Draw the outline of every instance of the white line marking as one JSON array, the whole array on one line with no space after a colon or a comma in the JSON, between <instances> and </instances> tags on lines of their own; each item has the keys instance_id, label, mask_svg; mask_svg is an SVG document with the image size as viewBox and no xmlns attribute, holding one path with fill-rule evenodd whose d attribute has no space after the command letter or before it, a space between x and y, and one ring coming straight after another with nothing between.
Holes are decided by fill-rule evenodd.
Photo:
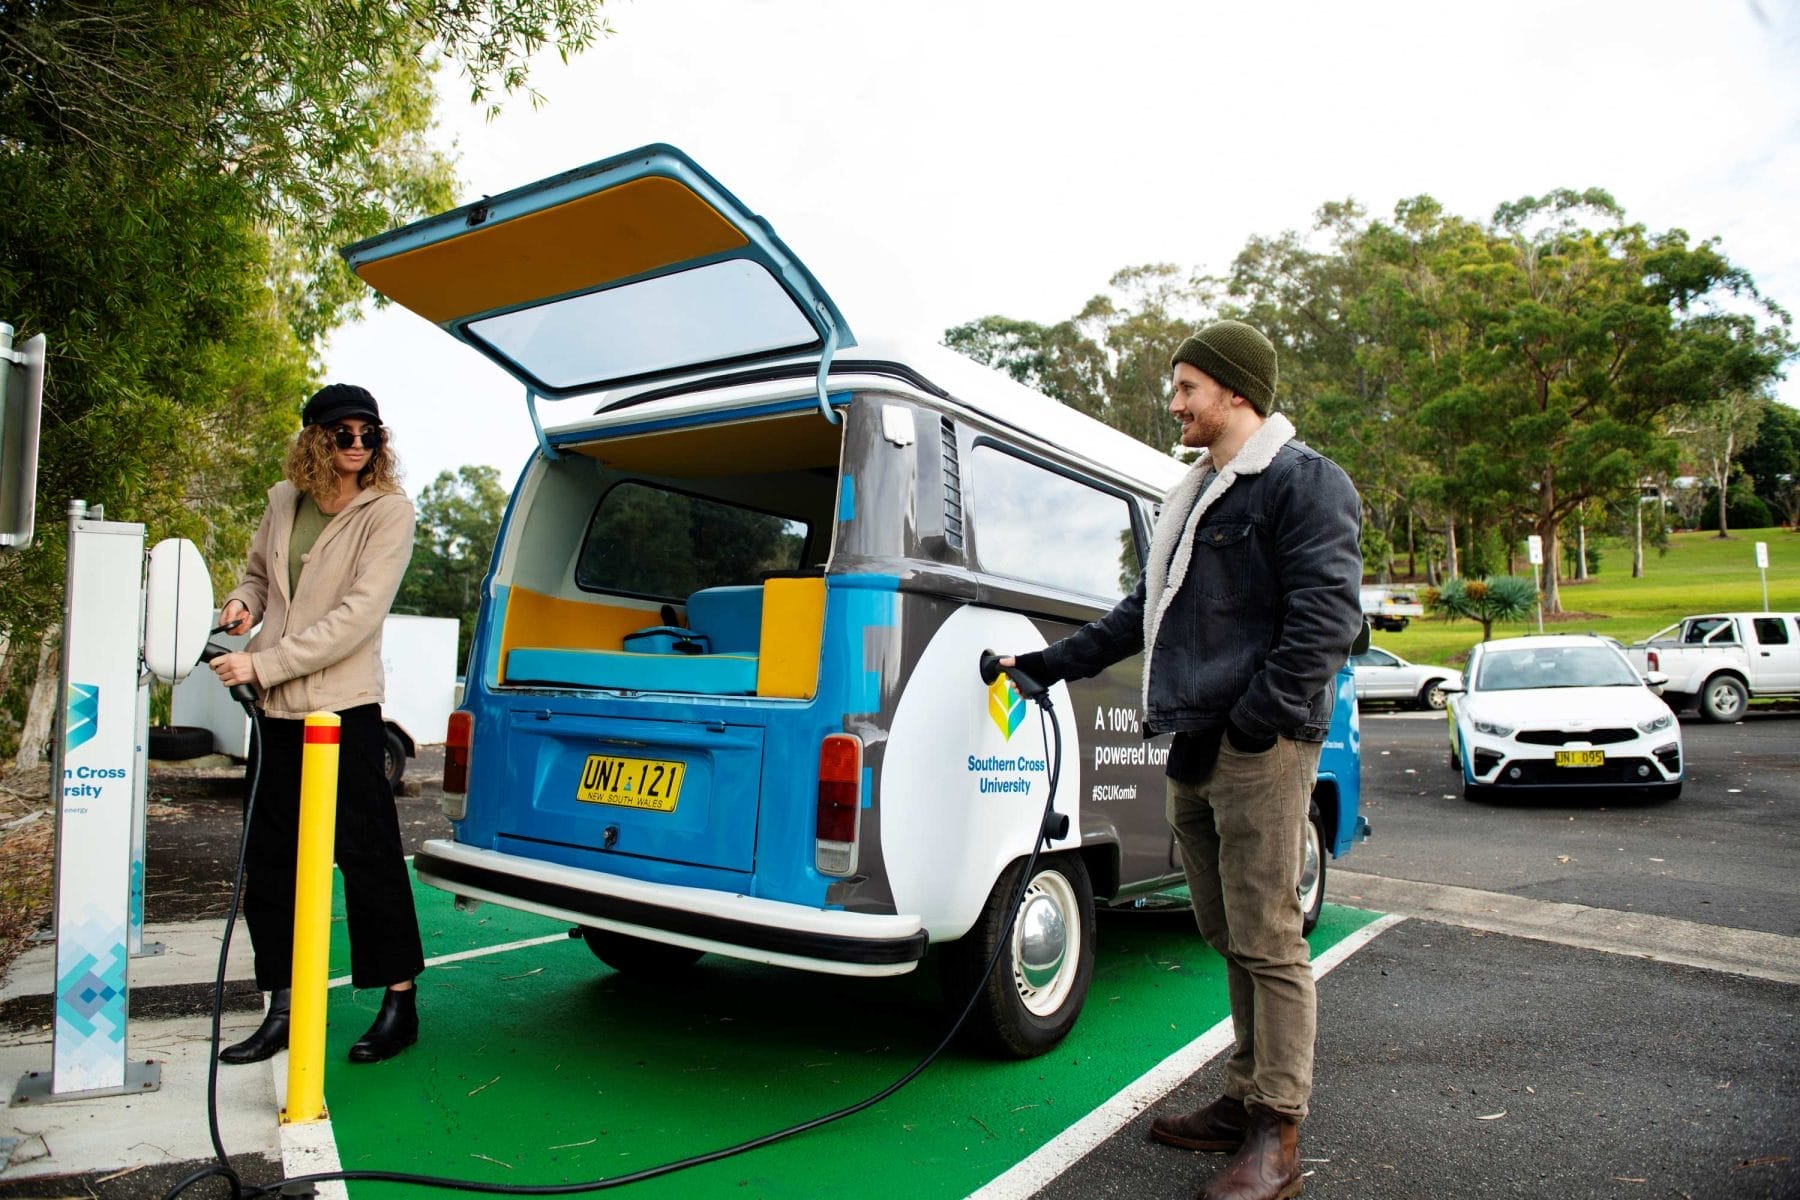
<instances>
[{"instance_id":1,"label":"white line marking","mask_svg":"<svg viewBox=\"0 0 1800 1200\"><path fill-rule=\"evenodd\" d=\"M454 953L427 959L425 965L429 967L506 952L517 949L571 940L565 932L553 935L548 935ZM342 976L328 980L328 986L333 988L350 985L351 976Z\"/></svg>"},{"instance_id":2,"label":"white line marking","mask_svg":"<svg viewBox=\"0 0 1800 1200\"><path fill-rule=\"evenodd\" d=\"M1185 1046L1184 1045L1048 1143L969 1196L969 1200L1022 1200L1035 1194L1232 1044L1232 1022L1228 1017ZM1406 918L1387 914L1352 933L1311 961L1315 979L1325 975L1381 933Z\"/></svg>"}]
</instances>

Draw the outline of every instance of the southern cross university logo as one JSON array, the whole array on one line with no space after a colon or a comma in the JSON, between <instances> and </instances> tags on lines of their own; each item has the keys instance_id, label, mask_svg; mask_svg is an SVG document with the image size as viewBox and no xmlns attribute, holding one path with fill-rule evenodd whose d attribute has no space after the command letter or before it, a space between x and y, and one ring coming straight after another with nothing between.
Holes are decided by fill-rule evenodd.
<instances>
[{"instance_id":1,"label":"southern cross university logo","mask_svg":"<svg viewBox=\"0 0 1800 1200\"><path fill-rule=\"evenodd\" d=\"M1026 705L1024 700L1009 678L1002 673L988 689L988 704L990 716L1005 737L1009 740L1023 719Z\"/></svg>"},{"instance_id":2,"label":"southern cross university logo","mask_svg":"<svg viewBox=\"0 0 1800 1200\"><path fill-rule=\"evenodd\" d=\"M70 683L66 699L67 708L65 722L65 751L73 750L93 738L97 730L99 688L93 685Z\"/></svg>"}]
</instances>

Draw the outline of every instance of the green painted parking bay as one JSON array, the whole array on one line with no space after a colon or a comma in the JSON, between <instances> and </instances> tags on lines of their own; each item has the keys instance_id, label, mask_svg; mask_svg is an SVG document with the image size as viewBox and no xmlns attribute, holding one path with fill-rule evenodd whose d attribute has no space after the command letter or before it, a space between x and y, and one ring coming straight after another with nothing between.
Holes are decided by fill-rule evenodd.
<instances>
[{"instance_id":1,"label":"green painted parking bay","mask_svg":"<svg viewBox=\"0 0 1800 1200\"><path fill-rule=\"evenodd\" d=\"M491 906L459 913L441 891L415 888L427 955L436 961L420 979L421 1041L394 1061L353 1068L343 1058L376 1011L380 992L334 988L330 1003L325 1095L343 1169L397 1171L508 1184L561 1184L623 1175L744 1141L858 1102L904 1074L939 1041L947 1025L931 963L900 979L865 980L813 975L709 956L675 982L653 982L611 972L559 923ZM1015 1166L1228 1015L1222 960L1200 939L1185 911L1109 913L1101 918L1095 977L1082 1017L1068 1040L1037 1060L999 1062L955 1045L919 1078L874 1108L771 1146L631 1187L635 1196L854 1194L863 1197L963 1197ZM1375 913L1329 905L1311 940L1315 957L1377 918ZM350 1195L370 1198L429 1193L385 1183L350 1183ZM348 972L339 899L331 951L334 977Z\"/></svg>"}]
</instances>

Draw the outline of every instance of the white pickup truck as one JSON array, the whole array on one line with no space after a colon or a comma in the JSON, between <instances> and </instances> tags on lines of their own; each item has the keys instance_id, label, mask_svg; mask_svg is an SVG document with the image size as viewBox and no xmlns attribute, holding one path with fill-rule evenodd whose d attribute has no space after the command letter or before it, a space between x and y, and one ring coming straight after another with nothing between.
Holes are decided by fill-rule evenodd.
<instances>
[{"instance_id":1,"label":"white pickup truck","mask_svg":"<svg viewBox=\"0 0 1800 1200\"><path fill-rule=\"evenodd\" d=\"M1383 586L1366 586L1361 589L1362 609L1373 629L1380 631L1400 632L1406 628L1411 618L1424 616L1424 608L1419 602L1415 591L1409 588L1391 588Z\"/></svg>"},{"instance_id":2,"label":"white pickup truck","mask_svg":"<svg viewBox=\"0 0 1800 1200\"><path fill-rule=\"evenodd\" d=\"M1629 657L1640 671L1659 671L1669 677L1661 695L1676 713L1698 700L1700 713L1709 721L1727 723L1741 720L1750 698L1800 696L1800 613L1742 612L1691 616L1626 649Z\"/></svg>"}]
</instances>

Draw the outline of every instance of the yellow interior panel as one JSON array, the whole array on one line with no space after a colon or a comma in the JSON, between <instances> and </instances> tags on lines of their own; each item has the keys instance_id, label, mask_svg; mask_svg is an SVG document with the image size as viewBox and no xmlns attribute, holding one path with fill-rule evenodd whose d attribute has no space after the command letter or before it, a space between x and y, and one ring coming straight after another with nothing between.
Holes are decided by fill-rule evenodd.
<instances>
[{"instance_id":1,"label":"yellow interior panel","mask_svg":"<svg viewBox=\"0 0 1800 1200\"><path fill-rule=\"evenodd\" d=\"M557 598L529 589L515 587L509 590L498 663L503 673L510 651L517 647L567 649L621 650L625 634L660 622L658 612L607 604Z\"/></svg>"},{"instance_id":2,"label":"yellow interior panel","mask_svg":"<svg viewBox=\"0 0 1800 1200\"><path fill-rule=\"evenodd\" d=\"M824 578L767 579L764 584L757 682L757 696L808 699L816 693L821 654L826 595Z\"/></svg>"},{"instance_id":3,"label":"yellow interior panel","mask_svg":"<svg viewBox=\"0 0 1800 1200\"><path fill-rule=\"evenodd\" d=\"M438 324L474 314L594 288L622 278L744 246L748 240L707 203L680 182L660 177L646 177L530 214L477 227L453 238L359 266L358 273L367 284L396 302Z\"/></svg>"},{"instance_id":4,"label":"yellow interior panel","mask_svg":"<svg viewBox=\"0 0 1800 1200\"><path fill-rule=\"evenodd\" d=\"M772 471L838 466L842 426L827 423L814 408L789 417L680 429L590 443L574 448L611 468L665 477L696 478L743 473L748 470Z\"/></svg>"}]
</instances>

